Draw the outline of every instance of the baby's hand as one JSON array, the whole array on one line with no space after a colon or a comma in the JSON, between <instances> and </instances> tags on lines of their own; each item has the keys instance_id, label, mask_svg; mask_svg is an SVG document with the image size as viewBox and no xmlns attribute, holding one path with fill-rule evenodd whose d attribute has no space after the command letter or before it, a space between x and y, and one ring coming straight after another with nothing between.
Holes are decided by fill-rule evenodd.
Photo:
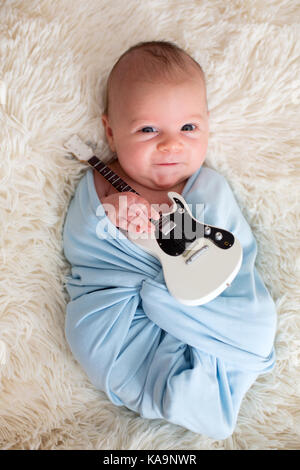
<instances>
[{"instance_id":1,"label":"baby's hand","mask_svg":"<svg viewBox=\"0 0 300 470\"><path fill-rule=\"evenodd\" d=\"M158 220L160 216L158 212L153 208L147 200L132 192L123 192L121 193L112 194L102 199L101 201L107 216L116 226L131 232L138 233L149 233L154 231L155 229L154 225L148 219Z\"/></svg>"}]
</instances>

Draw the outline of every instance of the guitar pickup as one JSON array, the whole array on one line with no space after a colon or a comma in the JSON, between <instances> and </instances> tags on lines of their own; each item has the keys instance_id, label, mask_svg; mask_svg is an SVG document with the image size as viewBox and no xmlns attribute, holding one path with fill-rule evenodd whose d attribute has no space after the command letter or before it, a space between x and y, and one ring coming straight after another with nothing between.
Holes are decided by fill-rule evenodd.
<instances>
[{"instance_id":1,"label":"guitar pickup","mask_svg":"<svg viewBox=\"0 0 300 470\"><path fill-rule=\"evenodd\" d=\"M161 231L164 235L168 235L176 226L176 223L174 221L166 220L162 223L161 230Z\"/></svg>"}]
</instances>

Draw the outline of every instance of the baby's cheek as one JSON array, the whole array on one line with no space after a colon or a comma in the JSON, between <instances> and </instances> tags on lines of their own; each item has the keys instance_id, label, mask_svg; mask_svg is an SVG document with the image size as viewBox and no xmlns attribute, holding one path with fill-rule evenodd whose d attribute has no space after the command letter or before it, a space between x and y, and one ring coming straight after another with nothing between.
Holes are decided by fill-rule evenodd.
<instances>
[{"instance_id":1,"label":"baby's cheek","mask_svg":"<svg viewBox=\"0 0 300 470\"><path fill-rule=\"evenodd\" d=\"M129 143L124 145L119 149L118 156L120 163L122 162L125 165L129 166L134 164L138 165L139 164L139 160L143 154L142 150L139 145L133 145Z\"/></svg>"},{"instance_id":2,"label":"baby's cheek","mask_svg":"<svg viewBox=\"0 0 300 470\"><path fill-rule=\"evenodd\" d=\"M135 149L131 151L129 148L121 163L124 169L134 180L136 175L137 176L143 173L147 172L149 162L148 154L145 148L143 151L136 152L138 151Z\"/></svg>"}]
</instances>

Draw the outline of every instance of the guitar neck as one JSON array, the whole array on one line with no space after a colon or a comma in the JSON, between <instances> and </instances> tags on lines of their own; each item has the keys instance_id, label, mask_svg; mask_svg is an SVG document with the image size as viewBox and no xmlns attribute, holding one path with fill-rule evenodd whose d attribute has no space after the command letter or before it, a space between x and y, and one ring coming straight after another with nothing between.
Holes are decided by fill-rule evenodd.
<instances>
[{"instance_id":1,"label":"guitar neck","mask_svg":"<svg viewBox=\"0 0 300 470\"><path fill-rule=\"evenodd\" d=\"M140 194L131 187L120 177L97 157L93 155L87 162L103 176L112 186L120 192L132 192L140 196ZM162 218L159 220L151 220L153 224L157 227L160 232L161 230Z\"/></svg>"},{"instance_id":2,"label":"guitar neck","mask_svg":"<svg viewBox=\"0 0 300 470\"><path fill-rule=\"evenodd\" d=\"M117 191L122 192L132 192L138 195L140 195L131 187L118 175L105 164L97 157L93 155L87 162L105 178Z\"/></svg>"}]
</instances>

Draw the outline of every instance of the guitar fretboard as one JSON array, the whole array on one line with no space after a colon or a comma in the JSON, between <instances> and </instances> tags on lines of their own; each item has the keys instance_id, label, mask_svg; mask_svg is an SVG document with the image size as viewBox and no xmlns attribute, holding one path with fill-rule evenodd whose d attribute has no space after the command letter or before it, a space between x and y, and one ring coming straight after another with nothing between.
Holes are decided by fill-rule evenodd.
<instances>
[{"instance_id":1,"label":"guitar fretboard","mask_svg":"<svg viewBox=\"0 0 300 470\"><path fill-rule=\"evenodd\" d=\"M132 192L138 195L140 195L131 187L118 175L105 164L97 157L93 155L88 161L89 164L94 168L116 189L120 192Z\"/></svg>"}]
</instances>

